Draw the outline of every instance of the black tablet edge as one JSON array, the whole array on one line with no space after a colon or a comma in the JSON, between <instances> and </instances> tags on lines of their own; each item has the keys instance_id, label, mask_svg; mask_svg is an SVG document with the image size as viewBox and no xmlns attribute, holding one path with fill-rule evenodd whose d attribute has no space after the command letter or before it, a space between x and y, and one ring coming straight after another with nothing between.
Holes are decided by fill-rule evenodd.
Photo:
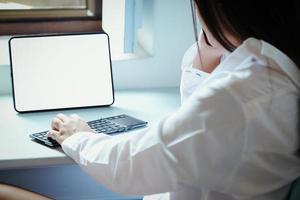
<instances>
[{"instance_id":1,"label":"black tablet edge","mask_svg":"<svg viewBox=\"0 0 300 200\"><path fill-rule=\"evenodd\" d=\"M10 38L8 42L9 46L10 70L11 68L11 80L12 88L13 104L14 110L19 113L43 112L66 110L79 109L90 108L107 107L113 105L115 101L114 88L113 74L112 67L111 53L110 44L110 39L109 35L105 32L103 31L99 31L101 32L90 32L70 33L65 33L45 34L36 34L24 35L14 36ZM107 37L109 51L111 79L112 87L112 102L108 104L104 105L83 106L79 107L74 107L56 108L50 109L30 110L19 110L17 107L15 97L14 83L13 74L12 58L11 47L11 42L13 39L22 38L43 37L55 36L76 35L91 35L94 34L105 34Z\"/></svg>"}]
</instances>

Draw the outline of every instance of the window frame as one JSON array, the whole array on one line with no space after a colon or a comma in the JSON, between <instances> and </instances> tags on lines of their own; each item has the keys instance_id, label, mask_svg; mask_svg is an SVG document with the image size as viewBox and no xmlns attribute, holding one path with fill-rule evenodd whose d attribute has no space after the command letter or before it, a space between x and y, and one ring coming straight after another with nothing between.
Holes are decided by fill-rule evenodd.
<instances>
[{"instance_id":1,"label":"window frame","mask_svg":"<svg viewBox=\"0 0 300 200\"><path fill-rule=\"evenodd\" d=\"M22 11L18 11L14 10L10 11L3 11L7 14L7 12L11 12L8 16L4 14L0 15L0 35L13 35L36 34L65 33L88 32L93 32L102 31L101 21L102 17L102 0L87 0L87 9L73 9L71 12L70 9L65 13L66 9L35 10L29 11L28 10ZM17 17L6 17L12 15L16 12L20 12L20 15ZM26 17L23 13L31 13ZM48 13L48 15L43 15L43 12ZM64 14L59 16L57 18L57 14Z\"/></svg>"}]
</instances>

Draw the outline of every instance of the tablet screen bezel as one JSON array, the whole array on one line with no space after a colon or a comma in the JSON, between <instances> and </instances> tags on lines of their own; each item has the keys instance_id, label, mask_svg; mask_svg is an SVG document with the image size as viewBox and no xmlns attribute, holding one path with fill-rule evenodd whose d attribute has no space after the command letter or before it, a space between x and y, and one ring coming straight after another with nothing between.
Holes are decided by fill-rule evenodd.
<instances>
[{"instance_id":1,"label":"tablet screen bezel","mask_svg":"<svg viewBox=\"0 0 300 200\"><path fill-rule=\"evenodd\" d=\"M113 77L112 70L111 54L110 51L109 36L104 32L99 32L95 33L80 33L58 34L36 35L16 36L12 37L9 41L9 50L10 60L11 74L13 94L13 101L15 110L20 113L29 112L45 111L62 110L70 109L87 108L98 107L109 106L113 104L115 100L114 93ZM66 37L77 37L81 36L88 37L97 34L107 37L107 43L106 43L108 51L109 61L109 65L107 69L109 74L110 78L108 78L110 83L106 83L111 87L111 91L109 87L109 91L106 91L106 93L109 93L108 101L96 103L90 104L84 104L84 103L76 105L72 104L70 107L65 105L59 107L57 103L55 106L35 107L34 105L27 106L21 105L17 98L22 99L19 95L16 89L17 84L22 84L18 83L18 79L22 79L20 77L15 75L16 68L14 60L14 55L16 50L14 48L14 41L19 40L27 40L33 38L38 40L39 39L44 40L48 37L53 38L53 37L57 38ZM95 90L97 95L101 95L101 91L99 89L95 84ZM35 94L38 95L44 95L42 94ZM88 98L87 101L88 103Z\"/></svg>"}]
</instances>

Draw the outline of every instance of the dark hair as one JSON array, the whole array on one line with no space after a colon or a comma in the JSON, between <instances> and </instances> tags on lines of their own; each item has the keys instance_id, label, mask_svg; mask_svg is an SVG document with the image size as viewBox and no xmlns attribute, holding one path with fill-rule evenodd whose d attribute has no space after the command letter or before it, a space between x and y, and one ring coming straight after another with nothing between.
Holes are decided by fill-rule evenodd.
<instances>
[{"instance_id":1,"label":"dark hair","mask_svg":"<svg viewBox=\"0 0 300 200\"><path fill-rule=\"evenodd\" d=\"M300 21L300 0L269 1L263 0L238 0L234 1L224 0L194 0L202 18L208 28L217 41L225 48L230 51L233 51L236 47L225 37L224 30L238 37L242 41L250 37L261 39L271 44L279 49L286 54L300 67L300 33L299 29Z\"/></svg>"},{"instance_id":2,"label":"dark hair","mask_svg":"<svg viewBox=\"0 0 300 200\"><path fill-rule=\"evenodd\" d=\"M291 58L300 69L300 30L298 26L300 25L300 0L294 0L273 1L259 0L193 0L196 5L203 20L209 30L217 41L225 48L230 51L232 51L236 48L225 36L224 30L237 37L242 41L250 37L261 39L271 44L279 49ZM298 99L298 130L300 133L300 99Z\"/></svg>"}]
</instances>

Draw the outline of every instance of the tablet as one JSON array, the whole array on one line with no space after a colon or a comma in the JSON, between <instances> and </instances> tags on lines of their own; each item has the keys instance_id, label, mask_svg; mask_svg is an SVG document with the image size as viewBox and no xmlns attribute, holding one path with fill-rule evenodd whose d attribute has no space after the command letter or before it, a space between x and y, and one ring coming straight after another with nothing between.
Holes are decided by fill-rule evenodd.
<instances>
[{"instance_id":1,"label":"tablet","mask_svg":"<svg viewBox=\"0 0 300 200\"><path fill-rule=\"evenodd\" d=\"M85 33L83 34L71 34L26 36L12 37L9 41L9 47L12 78L14 109L18 112L47 111L50 110L105 106L113 105L114 99L114 94L110 52L109 41L109 36L105 33Z\"/></svg>"}]
</instances>

